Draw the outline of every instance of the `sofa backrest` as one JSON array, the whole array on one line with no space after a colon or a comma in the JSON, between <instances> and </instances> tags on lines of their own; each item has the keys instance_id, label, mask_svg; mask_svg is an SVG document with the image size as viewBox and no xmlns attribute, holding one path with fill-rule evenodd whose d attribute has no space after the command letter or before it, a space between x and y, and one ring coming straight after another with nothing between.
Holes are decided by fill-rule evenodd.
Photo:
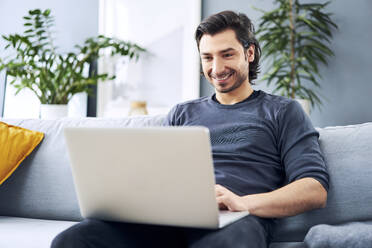
<instances>
[{"instance_id":1,"label":"sofa backrest","mask_svg":"<svg viewBox=\"0 0 372 248\"><path fill-rule=\"evenodd\" d=\"M45 138L36 149L0 187L0 215L63 220L80 220L81 216L79 211L70 169L68 156L63 135L63 128L67 126L108 127L127 127L156 126L162 123L164 116L148 116L117 119L105 119L93 118L77 119L43 120L27 119L29 120L0 119L0 121L45 133ZM319 129L320 135L320 144L330 176L330 189L328 193L328 202L326 208L312 211L293 217L285 218L278 220L274 232L274 241L278 242L285 241L302 241L308 230L311 226L322 223L333 224L362 220L372 220L372 123L366 123L357 125Z\"/></svg>"},{"instance_id":2,"label":"sofa backrest","mask_svg":"<svg viewBox=\"0 0 372 248\"><path fill-rule=\"evenodd\" d=\"M302 241L308 230L311 226L322 223L331 224L338 224L353 221L368 220L372 220L372 123L366 123L355 125L323 128L319 129L320 135L320 145L323 153L330 177L330 189L328 193L327 208L312 211L293 217L278 220L274 233L274 241Z\"/></svg>"},{"instance_id":3,"label":"sofa backrest","mask_svg":"<svg viewBox=\"0 0 372 248\"><path fill-rule=\"evenodd\" d=\"M161 124L165 116L147 116L143 117L138 117L115 119L105 119L95 118L47 120L31 119L0 119L0 120L9 124L20 126L25 128L42 132L45 134L44 140L40 144L21 164L16 170L0 187L0 216L11 216L61 220L80 220L81 218L73 183L65 141L63 135L63 128L67 126L104 127L124 127L157 126Z\"/></svg>"}]
</instances>

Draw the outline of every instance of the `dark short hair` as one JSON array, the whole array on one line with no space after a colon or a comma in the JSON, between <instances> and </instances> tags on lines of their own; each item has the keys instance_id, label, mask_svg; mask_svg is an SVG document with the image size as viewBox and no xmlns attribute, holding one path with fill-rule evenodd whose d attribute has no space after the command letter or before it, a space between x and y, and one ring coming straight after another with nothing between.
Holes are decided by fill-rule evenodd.
<instances>
[{"instance_id":1,"label":"dark short hair","mask_svg":"<svg viewBox=\"0 0 372 248\"><path fill-rule=\"evenodd\" d=\"M208 17L200 23L196 30L195 35L196 42L199 50L200 39L205 34L213 35L219 33L228 29L232 29L235 33L237 39L243 47L245 52L253 43L255 50L255 57L253 62L249 63L249 79L252 80L257 79L257 73L259 73L259 62L261 53L261 49L257 40L254 35L255 30L253 25L251 21L245 14L241 13L236 13L232 11L223 11Z\"/></svg>"}]
</instances>

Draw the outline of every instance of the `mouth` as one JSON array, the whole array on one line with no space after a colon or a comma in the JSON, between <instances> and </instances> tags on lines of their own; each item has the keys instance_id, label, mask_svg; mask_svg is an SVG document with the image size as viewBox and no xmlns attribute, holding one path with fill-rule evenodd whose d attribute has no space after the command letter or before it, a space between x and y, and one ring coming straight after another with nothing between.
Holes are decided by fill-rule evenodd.
<instances>
[{"instance_id":1,"label":"mouth","mask_svg":"<svg viewBox=\"0 0 372 248\"><path fill-rule=\"evenodd\" d=\"M212 75L211 78L212 78L218 82L219 83L223 83L227 81L229 78L230 80L231 75L232 77L234 73L234 71L232 71L230 72L222 75L216 76L218 75Z\"/></svg>"}]
</instances>

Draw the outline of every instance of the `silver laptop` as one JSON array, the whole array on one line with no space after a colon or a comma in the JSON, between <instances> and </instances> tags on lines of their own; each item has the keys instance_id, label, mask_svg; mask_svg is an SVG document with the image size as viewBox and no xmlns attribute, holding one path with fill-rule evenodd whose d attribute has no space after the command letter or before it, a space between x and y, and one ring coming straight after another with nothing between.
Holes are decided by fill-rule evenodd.
<instances>
[{"instance_id":1,"label":"silver laptop","mask_svg":"<svg viewBox=\"0 0 372 248\"><path fill-rule=\"evenodd\" d=\"M146 128L65 128L64 132L69 153L73 176L81 213L84 218L92 218L113 221L201 228L218 229L249 214L246 212L239 212L219 211L215 196L215 183L209 134L208 128L200 127L151 127Z\"/></svg>"}]
</instances>

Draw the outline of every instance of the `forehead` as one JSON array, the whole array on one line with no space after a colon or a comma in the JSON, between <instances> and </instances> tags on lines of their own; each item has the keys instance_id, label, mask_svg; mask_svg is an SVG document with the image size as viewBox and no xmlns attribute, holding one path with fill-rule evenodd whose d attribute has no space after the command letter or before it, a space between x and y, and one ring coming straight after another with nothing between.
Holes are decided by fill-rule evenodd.
<instances>
[{"instance_id":1,"label":"forehead","mask_svg":"<svg viewBox=\"0 0 372 248\"><path fill-rule=\"evenodd\" d=\"M213 35L208 34L204 34L201 39L199 45L199 49L201 54L206 53L217 53L228 48L232 48L236 50L238 50L242 49L242 46L237 39L234 31L230 29L226 30Z\"/></svg>"}]
</instances>

